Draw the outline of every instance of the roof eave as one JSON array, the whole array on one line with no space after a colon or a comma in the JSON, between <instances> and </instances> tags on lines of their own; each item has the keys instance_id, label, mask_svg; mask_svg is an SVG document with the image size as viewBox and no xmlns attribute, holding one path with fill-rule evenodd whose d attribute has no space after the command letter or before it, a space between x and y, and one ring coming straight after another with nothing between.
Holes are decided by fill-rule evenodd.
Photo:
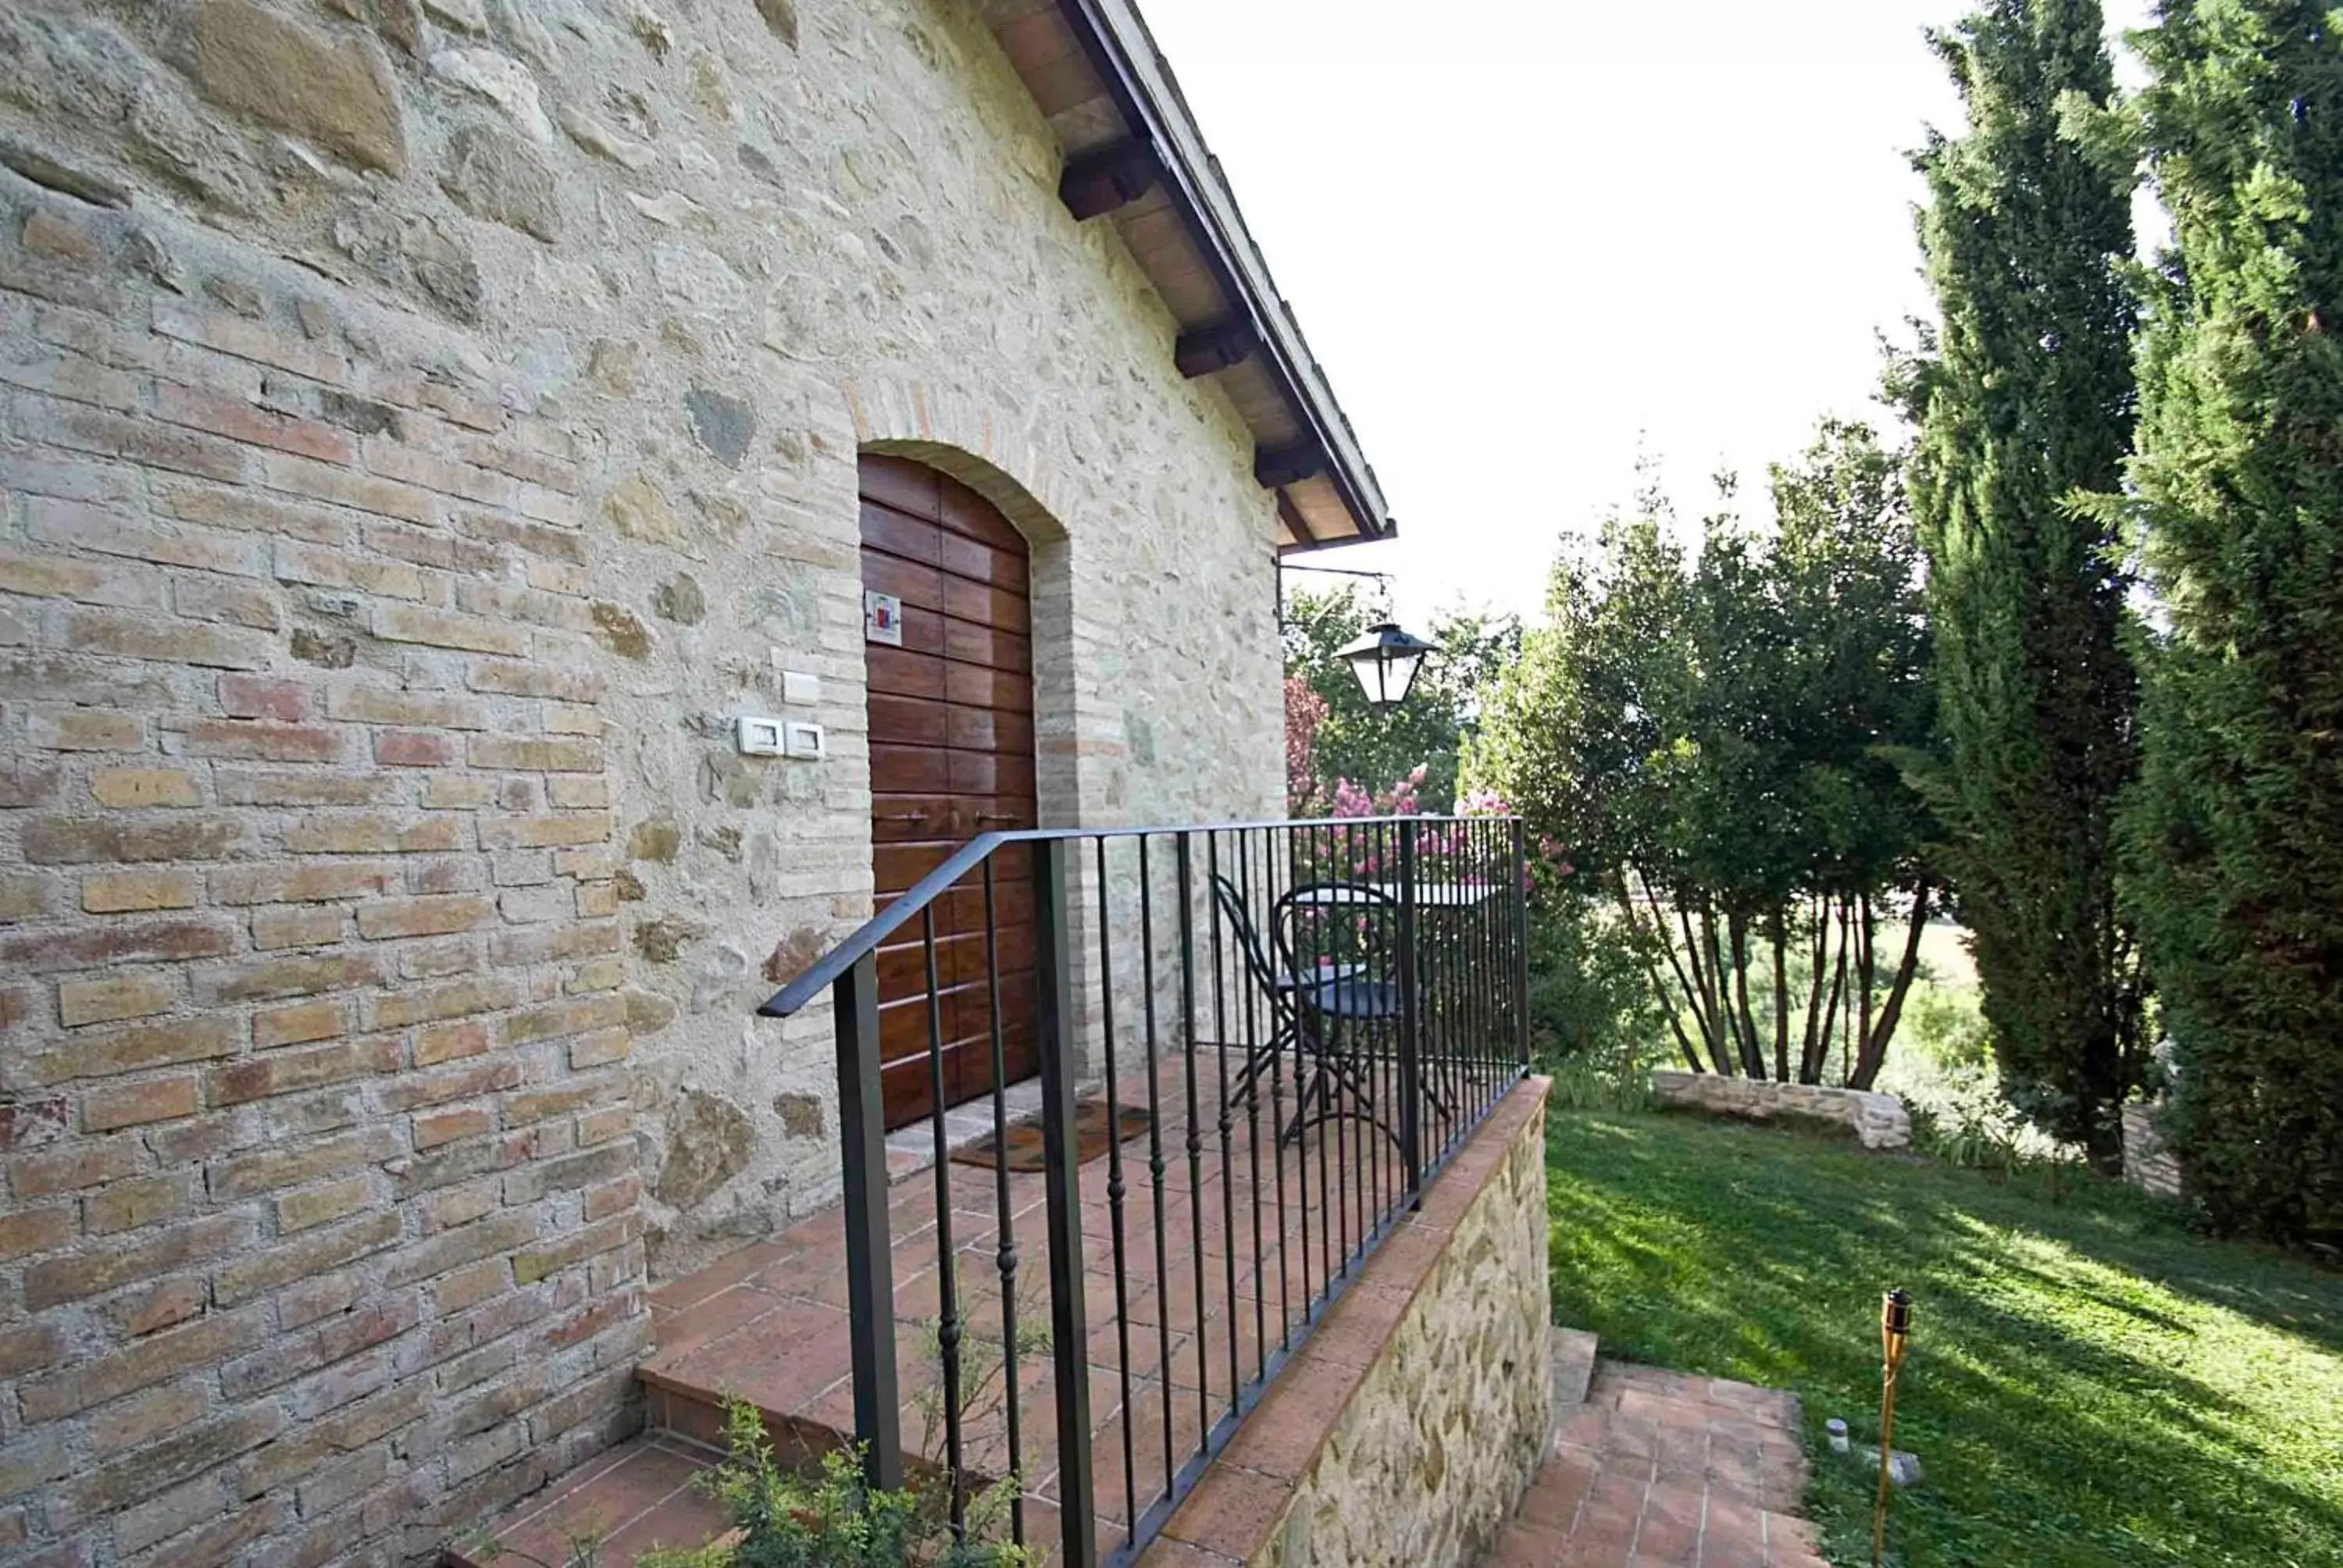
<instances>
[{"instance_id":1,"label":"roof eave","mask_svg":"<svg viewBox=\"0 0 2343 1568\"><path fill-rule=\"evenodd\" d=\"M1054 0L1059 15L1075 36L1134 139L1155 152L1161 183L1232 308L1248 322L1292 413L1318 450L1356 531L1341 538L1299 539L1282 548L1288 554L1387 538L1397 533L1372 468L1270 273L1162 56L1131 0Z\"/></svg>"}]
</instances>

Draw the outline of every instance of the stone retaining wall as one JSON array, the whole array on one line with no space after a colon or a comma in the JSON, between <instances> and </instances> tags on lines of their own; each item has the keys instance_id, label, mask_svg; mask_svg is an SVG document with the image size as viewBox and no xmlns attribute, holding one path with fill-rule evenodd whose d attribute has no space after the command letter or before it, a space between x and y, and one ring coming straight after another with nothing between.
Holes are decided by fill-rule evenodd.
<instances>
[{"instance_id":1,"label":"stone retaining wall","mask_svg":"<svg viewBox=\"0 0 2343 1568\"><path fill-rule=\"evenodd\" d=\"M1760 1120L1790 1114L1844 1123L1854 1131L1863 1147L1873 1150L1907 1148L1911 1140L1910 1119L1901 1101L1894 1095L1837 1088L1735 1078L1657 1068L1650 1074L1653 1091L1664 1104Z\"/></svg>"},{"instance_id":2,"label":"stone retaining wall","mask_svg":"<svg viewBox=\"0 0 2343 1568\"><path fill-rule=\"evenodd\" d=\"M1178 1549L1161 1544L1143 1560L1201 1564L1240 1562L1263 1568L1363 1563L1446 1568L1476 1562L1493 1542L1542 1462L1554 1417L1544 1153L1544 1080L1520 1085L1426 1192L1423 1211L1389 1237L1165 1531Z\"/></svg>"},{"instance_id":3,"label":"stone retaining wall","mask_svg":"<svg viewBox=\"0 0 2343 1568\"><path fill-rule=\"evenodd\" d=\"M2160 1106L2134 1102L2122 1108L2125 1180L2147 1191L2176 1199L2183 1194L2183 1177L2177 1157L2169 1148L2155 1125Z\"/></svg>"}]
</instances>

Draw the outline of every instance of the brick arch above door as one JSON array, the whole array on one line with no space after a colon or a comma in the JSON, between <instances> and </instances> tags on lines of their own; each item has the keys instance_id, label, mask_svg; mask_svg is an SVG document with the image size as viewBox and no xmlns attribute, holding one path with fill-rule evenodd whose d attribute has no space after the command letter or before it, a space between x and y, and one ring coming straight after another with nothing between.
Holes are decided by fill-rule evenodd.
<instances>
[{"instance_id":1,"label":"brick arch above door","mask_svg":"<svg viewBox=\"0 0 2343 1568\"><path fill-rule=\"evenodd\" d=\"M1098 820L1115 788L1110 765L1122 759L1120 724L1110 727L1095 697L1085 693L1074 665L1074 525L1068 510L1072 485L1014 415L911 382L846 383L841 391L859 442L858 456L908 458L958 482L990 504L1027 543L1030 556L1039 808L1044 826L1074 826Z\"/></svg>"},{"instance_id":2,"label":"brick arch above door","mask_svg":"<svg viewBox=\"0 0 2343 1568\"><path fill-rule=\"evenodd\" d=\"M1041 434L1015 409L985 404L959 392L920 381L870 377L846 383L840 389L860 452L910 457L957 479L986 497L1036 549L1063 541L1074 504L1074 484L1064 465L1050 455Z\"/></svg>"}]
</instances>

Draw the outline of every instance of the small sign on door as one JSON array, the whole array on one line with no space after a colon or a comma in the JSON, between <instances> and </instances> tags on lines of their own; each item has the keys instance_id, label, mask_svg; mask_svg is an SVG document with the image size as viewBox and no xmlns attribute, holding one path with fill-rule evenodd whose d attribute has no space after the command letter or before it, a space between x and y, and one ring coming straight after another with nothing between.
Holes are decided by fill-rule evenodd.
<instances>
[{"instance_id":1,"label":"small sign on door","mask_svg":"<svg viewBox=\"0 0 2343 1568\"><path fill-rule=\"evenodd\" d=\"M871 591L865 591L866 641L900 648L903 642L901 601L898 596Z\"/></svg>"}]
</instances>

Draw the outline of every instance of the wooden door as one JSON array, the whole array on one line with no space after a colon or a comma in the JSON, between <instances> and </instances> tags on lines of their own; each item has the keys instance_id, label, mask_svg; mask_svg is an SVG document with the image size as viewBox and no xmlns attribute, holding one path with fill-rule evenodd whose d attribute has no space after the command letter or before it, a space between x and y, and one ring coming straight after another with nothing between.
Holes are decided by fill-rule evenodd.
<instances>
[{"instance_id":1,"label":"wooden door","mask_svg":"<svg viewBox=\"0 0 2343 1568\"><path fill-rule=\"evenodd\" d=\"M860 466L861 563L865 591L900 600L900 647L866 636L876 904L882 909L978 833L1037 826L1028 548L1021 536L979 494L936 470L906 459L866 455ZM992 1018L982 881L975 877L933 905L946 1103L958 1103L990 1089ZM883 1099L890 1129L932 1111L923 924L915 919L879 956ZM1011 1081L1035 1071L1033 890L1031 851L1013 846L994 856L995 953L1007 1075Z\"/></svg>"}]
</instances>

